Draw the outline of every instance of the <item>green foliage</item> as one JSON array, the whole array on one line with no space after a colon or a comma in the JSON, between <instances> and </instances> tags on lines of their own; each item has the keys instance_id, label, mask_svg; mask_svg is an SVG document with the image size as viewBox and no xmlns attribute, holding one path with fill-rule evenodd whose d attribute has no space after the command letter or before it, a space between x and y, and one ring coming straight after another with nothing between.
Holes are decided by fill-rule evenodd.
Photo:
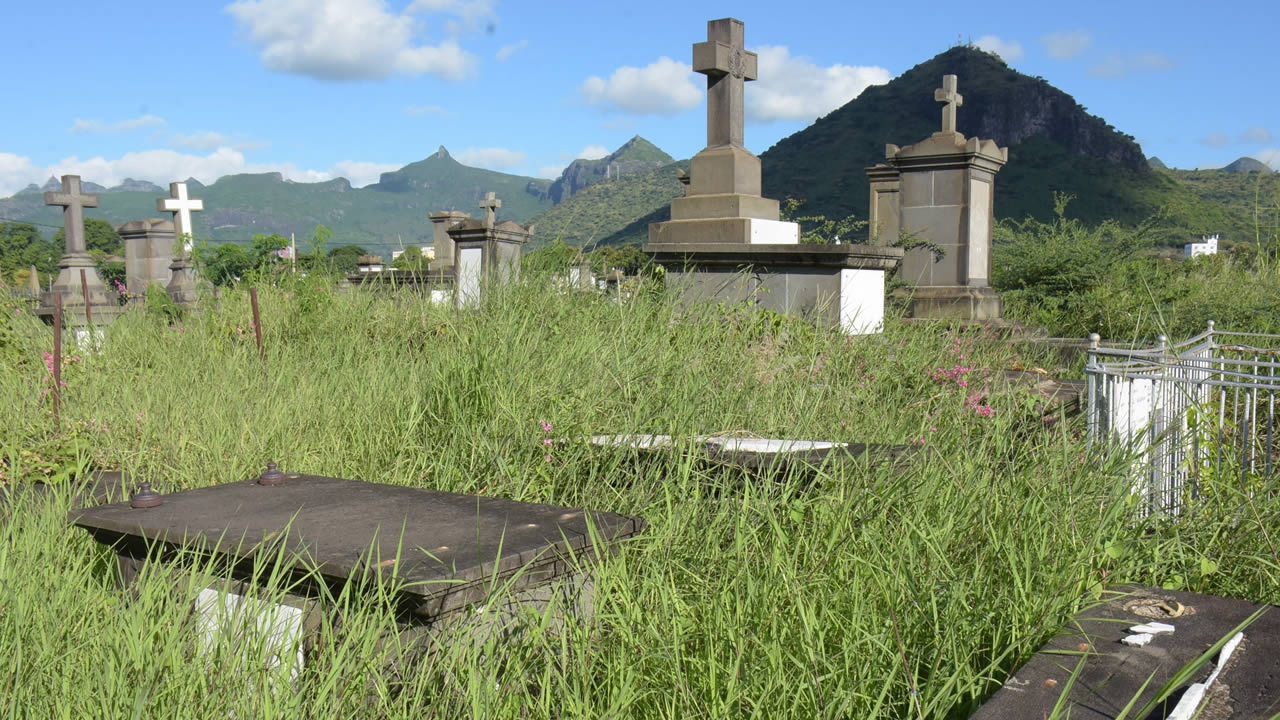
<instances>
[{"instance_id":1,"label":"green foliage","mask_svg":"<svg viewBox=\"0 0 1280 720\"><path fill-rule=\"evenodd\" d=\"M126 267L123 261L108 261L106 256L99 253L94 253L95 266L99 276L108 289L114 291L119 287L125 285L126 277Z\"/></svg>"},{"instance_id":2,"label":"green foliage","mask_svg":"<svg viewBox=\"0 0 1280 720\"><path fill-rule=\"evenodd\" d=\"M22 222L0 222L0 280L7 282L14 280L16 271L28 270L34 264L41 276L45 276L56 273L62 252L54 243L44 239L33 224Z\"/></svg>"},{"instance_id":3,"label":"green foliage","mask_svg":"<svg viewBox=\"0 0 1280 720\"><path fill-rule=\"evenodd\" d=\"M110 255L119 255L123 253L123 245L122 240L111 223L103 218L84 218L84 225L86 249L91 253L95 251ZM65 228L59 228L53 237L53 244L59 248L65 247Z\"/></svg>"},{"instance_id":4,"label":"green foliage","mask_svg":"<svg viewBox=\"0 0 1280 720\"><path fill-rule=\"evenodd\" d=\"M807 244L834 244L838 241L848 244L859 244L864 241L860 234L866 229L869 222L856 220L852 215L839 220L830 220L822 215L811 215L801 216L797 214L804 201L788 197L782 204L780 215L782 220L799 223L801 227L801 242Z\"/></svg>"},{"instance_id":5,"label":"green foliage","mask_svg":"<svg viewBox=\"0 0 1280 720\"><path fill-rule=\"evenodd\" d=\"M165 288L158 283L149 283L145 290L145 307L148 314L168 324L177 323L182 317L184 309L172 300Z\"/></svg>"},{"instance_id":6,"label":"green foliage","mask_svg":"<svg viewBox=\"0 0 1280 720\"><path fill-rule=\"evenodd\" d=\"M620 270L627 275L637 275L652 266L651 258L637 247L633 246L601 247L587 254L594 273L602 274L614 269Z\"/></svg>"},{"instance_id":7,"label":"green foliage","mask_svg":"<svg viewBox=\"0 0 1280 720\"><path fill-rule=\"evenodd\" d=\"M427 269L430 263L429 259L423 255L421 249L416 246L408 246L392 263L392 267L398 269L416 271L422 271Z\"/></svg>"},{"instance_id":8,"label":"green foliage","mask_svg":"<svg viewBox=\"0 0 1280 720\"><path fill-rule=\"evenodd\" d=\"M569 245L589 248L600 245L640 244L647 236L648 223L654 221L652 214L668 215L670 200L684 195L684 187L676 177L676 169L688 170L688 160L643 172L624 175L619 179L593 184L556 206L545 211L535 219L538 231L530 244L533 249L550 244L557 238Z\"/></svg>"},{"instance_id":9,"label":"green foliage","mask_svg":"<svg viewBox=\"0 0 1280 720\"><path fill-rule=\"evenodd\" d=\"M548 246L533 250L525 254L521 260L522 269L537 273L558 273L566 271L570 268L576 266L582 256L581 249L565 244L561 238L557 237Z\"/></svg>"},{"instance_id":10,"label":"green foliage","mask_svg":"<svg viewBox=\"0 0 1280 720\"><path fill-rule=\"evenodd\" d=\"M329 266L333 271L343 274L355 273L358 269L358 257L369 254L365 248L357 245L346 245L335 248L329 252L326 260Z\"/></svg>"}]
</instances>

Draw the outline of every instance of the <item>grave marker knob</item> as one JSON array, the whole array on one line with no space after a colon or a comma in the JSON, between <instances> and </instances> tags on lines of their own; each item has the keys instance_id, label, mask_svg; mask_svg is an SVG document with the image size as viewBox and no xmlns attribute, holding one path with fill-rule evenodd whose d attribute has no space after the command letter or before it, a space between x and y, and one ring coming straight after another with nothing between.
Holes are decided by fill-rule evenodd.
<instances>
[{"instance_id":1,"label":"grave marker knob","mask_svg":"<svg viewBox=\"0 0 1280 720\"><path fill-rule=\"evenodd\" d=\"M268 462L266 470L261 474L257 480L257 484L267 486L279 485L284 483L286 479L285 474L278 470L276 462Z\"/></svg>"},{"instance_id":2,"label":"grave marker knob","mask_svg":"<svg viewBox=\"0 0 1280 720\"><path fill-rule=\"evenodd\" d=\"M162 496L152 489L150 482L142 482L136 492L131 495L130 500L130 507L136 509L142 509L156 507L164 503Z\"/></svg>"}]
</instances>

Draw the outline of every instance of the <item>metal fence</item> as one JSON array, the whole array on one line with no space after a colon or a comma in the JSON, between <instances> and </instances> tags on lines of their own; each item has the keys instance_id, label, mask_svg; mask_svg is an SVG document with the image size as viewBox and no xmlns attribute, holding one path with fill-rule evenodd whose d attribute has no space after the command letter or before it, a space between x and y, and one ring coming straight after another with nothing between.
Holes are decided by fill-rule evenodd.
<instances>
[{"instance_id":1,"label":"metal fence","mask_svg":"<svg viewBox=\"0 0 1280 720\"><path fill-rule=\"evenodd\" d=\"M1134 492L1140 496L1143 514L1160 513L1177 516L1199 495L1209 478L1238 483L1247 490L1271 479L1277 471L1275 438L1277 392L1280 388L1280 335L1215 331L1212 321L1205 332L1181 343L1170 344L1163 335L1154 349L1103 347L1097 334L1091 335L1087 368L1089 438L1093 444L1134 453Z\"/></svg>"}]
</instances>

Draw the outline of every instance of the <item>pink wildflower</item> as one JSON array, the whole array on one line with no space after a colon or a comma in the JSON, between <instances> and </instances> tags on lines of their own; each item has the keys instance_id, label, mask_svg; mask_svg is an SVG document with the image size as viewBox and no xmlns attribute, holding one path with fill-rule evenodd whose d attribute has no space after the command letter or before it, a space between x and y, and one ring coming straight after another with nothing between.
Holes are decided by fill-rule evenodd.
<instances>
[{"instance_id":1,"label":"pink wildflower","mask_svg":"<svg viewBox=\"0 0 1280 720\"><path fill-rule=\"evenodd\" d=\"M552 461L552 456L549 454L547 454L544 459L545 464L546 463L551 463Z\"/></svg>"},{"instance_id":2,"label":"pink wildflower","mask_svg":"<svg viewBox=\"0 0 1280 720\"><path fill-rule=\"evenodd\" d=\"M547 438L543 440L543 444L547 446L552 446L554 443L553 439Z\"/></svg>"},{"instance_id":3,"label":"pink wildflower","mask_svg":"<svg viewBox=\"0 0 1280 720\"><path fill-rule=\"evenodd\" d=\"M540 420L539 422L544 433L550 433L552 430L552 424L545 420Z\"/></svg>"}]
</instances>

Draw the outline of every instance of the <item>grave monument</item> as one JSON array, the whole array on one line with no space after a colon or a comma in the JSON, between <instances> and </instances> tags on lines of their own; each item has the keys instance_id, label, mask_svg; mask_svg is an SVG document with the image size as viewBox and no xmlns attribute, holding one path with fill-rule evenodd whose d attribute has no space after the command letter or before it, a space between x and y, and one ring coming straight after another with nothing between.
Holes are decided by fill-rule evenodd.
<instances>
[{"instance_id":1,"label":"grave monument","mask_svg":"<svg viewBox=\"0 0 1280 720\"><path fill-rule=\"evenodd\" d=\"M125 259L126 291L138 297L144 296L147 286L155 282L164 288L170 283L172 276L173 251L175 240L174 224L170 221L154 218L130 221L116 228L124 247Z\"/></svg>"},{"instance_id":2,"label":"grave monument","mask_svg":"<svg viewBox=\"0 0 1280 720\"><path fill-rule=\"evenodd\" d=\"M434 251L434 258L430 264L430 271L445 270L452 270L455 262L454 243L447 231L462 222L471 219L467 213L452 210L433 213L427 215L432 223Z\"/></svg>"},{"instance_id":3,"label":"grave monument","mask_svg":"<svg viewBox=\"0 0 1280 720\"><path fill-rule=\"evenodd\" d=\"M914 248L902 261L900 276L909 286L911 317L981 321L995 321L1001 318L1001 299L990 286L994 187L995 175L1008 160L1008 149L998 147L994 141L966 137L957 130L957 111L964 98L957 90L957 76L946 75L934 98L942 104L941 129L920 143L905 147L886 145L886 161L867 169L870 185L870 242L881 246L893 242L904 232L928 241L942 251L939 257L929 248Z\"/></svg>"},{"instance_id":4,"label":"grave monument","mask_svg":"<svg viewBox=\"0 0 1280 720\"><path fill-rule=\"evenodd\" d=\"M693 67L708 78L707 147L692 158L684 197L671 201L671 221L649 225L649 242L644 248L666 271L668 280L682 290L686 302L751 302L782 313L805 315L837 325L852 335L878 332L883 321L885 272L896 267L903 254L899 248L850 245L801 245L799 225L779 220L779 202L761 197L760 160L744 147L744 83L757 78L757 56L744 48L744 23L733 18L708 21L707 40L693 45Z\"/></svg>"},{"instance_id":5,"label":"grave monument","mask_svg":"<svg viewBox=\"0 0 1280 720\"><path fill-rule=\"evenodd\" d=\"M109 294L97 272L95 263L87 251L84 227L83 209L98 207L98 195L82 193L80 175L65 175L61 177L62 189L44 192L44 204L62 206L64 211L65 252L59 263L59 272L49 291L43 294L39 313L47 322L52 322L55 295L61 295L64 311L64 325L81 326L108 323L121 313L121 309L113 294Z\"/></svg>"},{"instance_id":6,"label":"grave monument","mask_svg":"<svg viewBox=\"0 0 1280 720\"><path fill-rule=\"evenodd\" d=\"M336 594L348 582L386 581L403 628L432 633L496 613L508 625L525 608L539 611L556 602L558 611L588 615L592 610L591 564L616 550L618 542L644 531L644 519L612 513L286 472L271 464L258 478L161 495L145 486L128 501L73 511L70 520L117 553L121 581L129 584L147 562L167 563L183 550L220 559L229 577L201 595L198 614L215 616L239 605L280 616L283 630L295 634L291 647L302 645L307 615L339 612L324 605L321 584ZM287 579L291 594L285 595L282 606L268 607L255 596L255 580L272 574ZM270 566L253 573L254 561L263 557Z\"/></svg>"},{"instance_id":7,"label":"grave monument","mask_svg":"<svg viewBox=\"0 0 1280 720\"><path fill-rule=\"evenodd\" d=\"M496 211L502 204L494 192L488 192L480 205L485 213L482 219L463 219L448 228L447 233L454 246L455 303L459 308L476 304L487 285L501 285L518 280L522 247L532 237L532 227L527 228L511 221L497 222Z\"/></svg>"},{"instance_id":8,"label":"grave monument","mask_svg":"<svg viewBox=\"0 0 1280 720\"><path fill-rule=\"evenodd\" d=\"M157 198L157 209L172 213L175 236L182 244L181 251L176 253L170 266L171 278L166 288L171 299L181 305L193 305L197 298L196 283L191 255L193 247L193 227L191 219L191 212L204 211L202 200L189 198L186 182L172 182L170 186L170 198Z\"/></svg>"}]
</instances>

